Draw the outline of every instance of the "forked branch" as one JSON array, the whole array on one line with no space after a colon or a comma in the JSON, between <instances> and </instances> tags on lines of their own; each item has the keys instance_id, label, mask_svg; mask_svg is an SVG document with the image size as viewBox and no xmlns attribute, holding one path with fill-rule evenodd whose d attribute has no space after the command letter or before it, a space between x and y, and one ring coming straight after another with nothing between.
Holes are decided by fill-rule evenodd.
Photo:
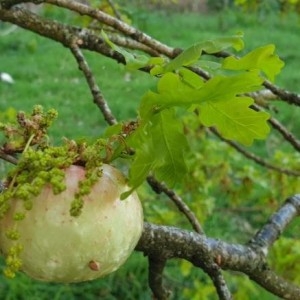
<instances>
[{"instance_id":1,"label":"forked branch","mask_svg":"<svg viewBox=\"0 0 300 300\"><path fill-rule=\"evenodd\" d=\"M173 227L157 225L145 223L142 236L136 248L137 251L142 251L145 255L150 256L162 261L174 258L179 258L187 260L195 265L204 269L203 262L208 260L206 256L209 253L211 259L217 263L219 267L225 270L231 270L241 272L247 275L258 284L275 295L284 299L288 299L295 300L300 299L300 288L281 277L269 268L266 262L266 256L270 248L283 232L293 219L300 215L300 195L295 195L288 199L276 213L272 215L266 224L251 240L247 245L227 243L223 241L207 237L200 234Z\"/></svg>"}]
</instances>

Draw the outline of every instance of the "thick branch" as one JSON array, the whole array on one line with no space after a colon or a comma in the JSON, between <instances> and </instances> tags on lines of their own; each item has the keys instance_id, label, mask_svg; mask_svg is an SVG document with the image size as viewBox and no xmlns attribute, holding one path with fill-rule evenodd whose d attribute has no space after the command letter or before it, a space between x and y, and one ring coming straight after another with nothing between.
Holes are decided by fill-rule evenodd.
<instances>
[{"instance_id":1,"label":"thick branch","mask_svg":"<svg viewBox=\"0 0 300 300\"><path fill-rule=\"evenodd\" d=\"M280 297L283 299L294 300L299 300L300 298L300 288L290 284L290 283L285 280L279 276L274 272L268 269L264 269L266 270L262 270L259 272L251 272L247 273L250 279L254 281L265 288L267 290L271 292L271 293Z\"/></svg>"},{"instance_id":2,"label":"thick branch","mask_svg":"<svg viewBox=\"0 0 300 300\"><path fill-rule=\"evenodd\" d=\"M288 199L278 211L272 216L266 224L251 240L247 245L230 244L223 241L210 238L200 234L173 227L161 226L145 223L144 227L144 231L136 249L145 253L143 254L163 260L174 258L180 258L188 260L196 266L203 268L208 274L213 271L213 265L209 262L212 258L223 270L227 269L242 272L246 274L260 285L275 295L287 299L300 299L300 288L288 282L279 276L267 267L265 260L268 250L292 220L300 214L300 195L295 195ZM206 256L209 252L209 258Z\"/></svg>"},{"instance_id":3,"label":"thick branch","mask_svg":"<svg viewBox=\"0 0 300 300\"><path fill-rule=\"evenodd\" d=\"M148 256L153 256L162 260L174 258L179 258L187 260L197 266L203 266L206 256L206 249L209 249L209 253L222 269L227 269L244 273L263 287L278 296L284 299L290 299L295 300L300 299L300 288L288 282L271 271L266 269L265 258L264 253L250 246L231 244L218 240L206 237L202 235L173 227L161 226L145 223L142 236L136 248L137 251L141 251ZM271 277L273 281L269 280Z\"/></svg>"},{"instance_id":4,"label":"thick branch","mask_svg":"<svg viewBox=\"0 0 300 300\"><path fill-rule=\"evenodd\" d=\"M0 5L0 20L14 24L55 41L59 42L65 46L70 47L75 37L76 38L82 41L80 48L91 50L116 60L117 62L125 64L125 59L121 54L114 51L98 36L88 30L66 25L55 21L51 21L36 15L30 12L20 8L15 8L10 10L2 9Z\"/></svg>"}]
</instances>

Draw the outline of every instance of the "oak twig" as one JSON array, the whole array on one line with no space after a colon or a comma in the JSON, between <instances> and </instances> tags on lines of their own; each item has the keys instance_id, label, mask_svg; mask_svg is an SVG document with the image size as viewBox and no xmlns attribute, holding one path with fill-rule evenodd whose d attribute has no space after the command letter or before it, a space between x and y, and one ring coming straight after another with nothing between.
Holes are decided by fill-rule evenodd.
<instances>
[{"instance_id":1,"label":"oak twig","mask_svg":"<svg viewBox=\"0 0 300 300\"><path fill-rule=\"evenodd\" d=\"M5 152L1 146L0 151L0 158L8 162L16 165L18 161L17 158L16 158L13 156L9 154L5 153Z\"/></svg>"},{"instance_id":2,"label":"oak twig","mask_svg":"<svg viewBox=\"0 0 300 300\"><path fill-rule=\"evenodd\" d=\"M195 231L201 234L204 234L202 227L197 219L196 215L190 209L186 203L182 200L180 196L176 194L173 190L168 188L165 184L160 182L157 180L152 176L147 176L147 181L156 193L163 193L169 197L177 207L186 217L192 226Z\"/></svg>"},{"instance_id":3,"label":"oak twig","mask_svg":"<svg viewBox=\"0 0 300 300\"><path fill-rule=\"evenodd\" d=\"M70 49L78 64L79 68L83 73L85 77L94 100L94 103L98 106L102 113L106 122L110 125L116 124L117 122L116 118L113 115L110 108L107 103L99 87L96 82L95 78L91 70L80 49L77 44L79 43L80 45L81 41L82 40L78 40L74 39L74 43L70 45Z\"/></svg>"},{"instance_id":4,"label":"oak twig","mask_svg":"<svg viewBox=\"0 0 300 300\"><path fill-rule=\"evenodd\" d=\"M271 164L262 158L258 156L253 153L248 151L235 142L230 140L228 140L222 137L215 128L209 128L209 130L215 134L220 139L228 144L242 154L242 155L258 164L265 168L290 176L300 177L300 172L282 168L279 167Z\"/></svg>"},{"instance_id":5,"label":"oak twig","mask_svg":"<svg viewBox=\"0 0 300 300\"><path fill-rule=\"evenodd\" d=\"M140 31L124 22L105 13L99 10L90 7L86 5L76 1L62 0L47 0L44 2L51 4L71 10L78 13L82 15L86 15L101 22L106 25L111 27L123 34L145 45L162 54L170 57L174 57L173 49L158 41L141 31Z\"/></svg>"}]
</instances>

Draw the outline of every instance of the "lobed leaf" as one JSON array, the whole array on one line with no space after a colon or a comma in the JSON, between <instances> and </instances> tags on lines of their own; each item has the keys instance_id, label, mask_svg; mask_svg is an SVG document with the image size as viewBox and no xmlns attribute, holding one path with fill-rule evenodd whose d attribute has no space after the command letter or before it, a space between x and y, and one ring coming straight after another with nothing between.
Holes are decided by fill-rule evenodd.
<instances>
[{"instance_id":1,"label":"lobed leaf","mask_svg":"<svg viewBox=\"0 0 300 300\"><path fill-rule=\"evenodd\" d=\"M200 109L200 121L206 126L216 126L219 131L226 138L235 140L246 145L250 145L254 139L260 139L265 138L269 130L266 120L268 119L269 115L262 112L257 112L248 107L254 102L250 97L240 97L239 95L257 90L261 85L263 81L257 70L253 70L232 76L216 76L206 82L192 77L190 73L183 74L183 77L178 74L172 73L167 73L162 76L158 83L158 89L157 93L149 91L143 98L141 103L140 112L141 117L146 120L152 118L155 114L169 108L179 106L192 110L196 109Z\"/></svg>"},{"instance_id":2,"label":"lobed leaf","mask_svg":"<svg viewBox=\"0 0 300 300\"><path fill-rule=\"evenodd\" d=\"M236 97L223 101L206 101L199 105L200 111L199 118L202 124L208 127L215 126L223 137L227 139L235 140L245 145L251 145L254 139L264 139L269 132L269 127L267 123L269 116L269 114L265 112L259 112L255 111L249 107L253 102L253 99L249 97Z\"/></svg>"},{"instance_id":3,"label":"lobed leaf","mask_svg":"<svg viewBox=\"0 0 300 300\"><path fill-rule=\"evenodd\" d=\"M164 73L171 72L180 68L184 66L189 66L193 64L198 61L203 52L210 54L219 52L223 50L231 47L238 51L243 49L244 45L241 34L237 35L228 37L223 37L195 44L182 52L175 58L165 65L163 69Z\"/></svg>"},{"instance_id":4,"label":"lobed leaf","mask_svg":"<svg viewBox=\"0 0 300 300\"><path fill-rule=\"evenodd\" d=\"M262 71L266 76L269 80L274 81L275 76L280 73L281 70L285 63L277 56L279 55L274 54L275 49L274 45L270 44L263 47L258 47L260 48L255 49L243 57L238 58L231 56L225 59L224 60L222 65L224 69L233 70L252 70L257 69Z\"/></svg>"}]
</instances>

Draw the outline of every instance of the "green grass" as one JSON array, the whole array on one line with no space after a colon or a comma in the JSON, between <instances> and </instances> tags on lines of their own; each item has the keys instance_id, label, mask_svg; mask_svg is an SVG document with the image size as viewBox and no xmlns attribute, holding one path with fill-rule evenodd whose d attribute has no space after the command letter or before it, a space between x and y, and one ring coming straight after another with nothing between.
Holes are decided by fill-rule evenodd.
<instances>
[{"instance_id":1,"label":"green grass","mask_svg":"<svg viewBox=\"0 0 300 300\"><path fill-rule=\"evenodd\" d=\"M9 72L17 82L11 86L0 83L0 121L11 120L13 114L11 109L29 111L34 104L40 104L47 108L56 108L59 112L59 116L50 133L53 140L58 143L62 137L77 138L84 136L95 137L100 136L106 125L98 109L93 103L85 81L69 51L56 43L19 29L8 35L0 35L0 71ZM196 42L224 35L230 35L240 31L244 31L247 51L260 45L274 43L280 56L285 60L286 66L276 82L281 86L300 93L299 77L300 57L298 49L300 39L298 18L292 15L284 20L275 15L271 15L259 20L254 15L240 15L233 12L225 12L213 15L189 14L172 14L162 11L152 12L151 16L146 12L138 12L132 9L133 22L141 29L172 46L185 48ZM121 299L150 299L150 293L147 284L147 268L146 259L136 252L122 269L104 279L76 285L46 284L29 279L26 275L19 274L16 280L0 279L0 299L61 299L65 300L80 299L102 299L106 300ZM147 74L134 72L128 75L121 65L92 53L86 53L91 67L97 76L98 83L113 112L118 119L134 118L139 101L143 93L154 86L154 81ZM190 277L178 276L178 264L172 261L166 271L167 282L174 290L174 299L192 299L192 295L198 297L203 293L206 280L201 271L195 269ZM284 112L283 119L292 127L299 130L299 112L293 107L285 107L275 103ZM209 232L219 233L226 225L213 218L209 224L216 227ZM260 299L274 299L258 289ZM2 161L0 168L3 177L5 167ZM232 287L238 286L237 281L232 281ZM10 26L6 24L0 33ZM257 294L253 293L253 299L257 299ZM202 282L195 283L197 278ZM228 228L230 232L235 228Z\"/></svg>"}]
</instances>

